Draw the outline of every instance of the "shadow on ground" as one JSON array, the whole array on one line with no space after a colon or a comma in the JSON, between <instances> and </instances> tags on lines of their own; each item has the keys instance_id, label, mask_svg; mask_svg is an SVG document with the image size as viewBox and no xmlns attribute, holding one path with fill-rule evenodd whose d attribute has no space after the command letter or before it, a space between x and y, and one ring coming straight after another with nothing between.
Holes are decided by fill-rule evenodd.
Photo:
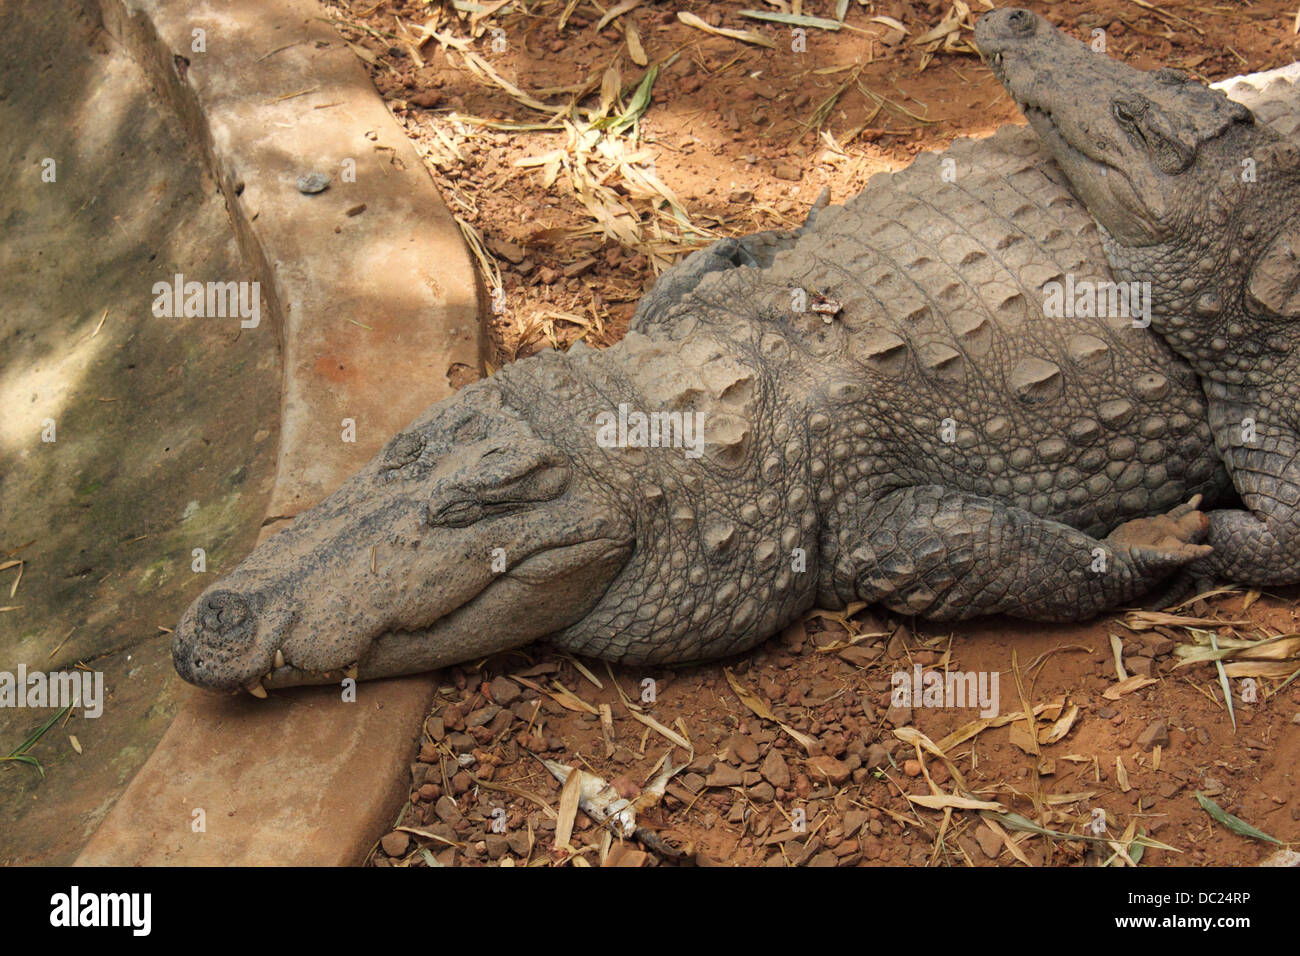
<instances>
[{"instance_id":1,"label":"shadow on ground","mask_svg":"<svg viewBox=\"0 0 1300 956\"><path fill-rule=\"evenodd\" d=\"M155 318L152 286L179 273L200 282L250 280L219 194L178 123L159 103L137 67L79 7L27 1L7 3L0 13L0 226L0 408L0 564L20 558L23 565L0 572L0 671L69 669L82 664L104 675L103 716L87 720L78 709L48 732L31 751L45 771L20 763L0 764L0 854L4 862L70 863L165 730L176 705L168 633L189 600L253 545L274 478L279 416L279 358L274 322L268 313L256 329L241 329L238 318ZM0 709L0 755L8 753L51 716L51 709ZM195 548L205 551L206 573L192 571Z\"/></svg>"}]
</instances>

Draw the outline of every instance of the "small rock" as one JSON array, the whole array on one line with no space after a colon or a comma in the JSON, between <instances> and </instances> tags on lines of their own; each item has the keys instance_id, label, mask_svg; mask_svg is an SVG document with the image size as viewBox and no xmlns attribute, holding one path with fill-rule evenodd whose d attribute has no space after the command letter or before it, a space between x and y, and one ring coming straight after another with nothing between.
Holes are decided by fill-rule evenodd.
<instances>
[{"instance_id":1,"label":"small rock","mask_svg":"<svg viewBox=\"0 0 1300 956\"><path fill-rule=\"evenodd\" d=\"M485 847L487 855L490 859L496 860L501 858L510 848L508 839L505 835L496 833L489 833L485 839Z\"/></svg>"},{"instance_id":2,"label":"small rock","mask_svg":"<svg viewBox=\"0 0 1300 956\"><path fill-rule=\"evenodd\" d=\"M475 745L475 740L469 734L463 733L453 733L446 736L446 743L454 750L458 752L467 752L473 749Z\"/></svg>"},{"instance_id":3,"label":"small rock","mask_svg":"<svg viewBox=\"0 0 1300 956\"><path fill-rule=\"evenodd\" d=\"M1151 676L1154 668L1154 662L1151 658L1141 657L1131 657L1126 659L1125 663L1130 674L1140 676L1147 677Z\"/></svg>"},{"instance_id":4,"label":"small rock","mask_svg":"<svg viewBox=\"0 0 1300 956\"><path fill-rule=\"evenodd\" d=\"M488 249L496 255L514 264L522 262L525 257L525 250L515 242L498 238L490 238L485 241Z\"/></svg>"},{"instance_id":5,"label":"small rock","mask_svg":"<svg viewBox=\"0 0 1300 956\"><path fill-rule=\"evenodd\" d=\"M849 664L858 667L867 667L880 656L880 650L864 645L853 645L838 652L839 658Z\"/></svg>"},{"instance_id":6,"label":"small rock","mask_svg":"<svg viewBox=\"0 0 1300 956\"><path fill-rule=\"evenodd\" d=\"M791 782L790 772L787 763L778 750L771 747L760 768L760 774L774 787L780 789L788 789Z\"/></svg>"},{"instance_id":7,"label":"small rock","mask_svg":"<svg viewBox=\"0 0 1300 956\"><path fill-rule=\"evenodd\" d=\"M523 830L517 830L510 833L507 837L507 842L512 853L521 858L527 856L530 848L530 842L528 833Z\"/></svg>"},{"instance_id":8,"label":"small rock","mask_svg":"<svg viewBox=\"0 0 1300 956\"><path fill-rule=\"evenodd\" d=\"M833 851L823 851L812 858L807 865L811 867L834 867L838 865L838 859Z\"/></svg>"},{"instance_id":9,"label":"small rock","mask_svg":"<svg viewBox=\"0 0 1300 956\"><path fill-rule=\"evenodd\" d=\"M393 858L398 858L405 855L410 845L410 835L402 831L392 831L381 839L381 846L385 854Z\"/></svg>"},{"instance_id":10,"label":"small rock","mask_svg":"<svg viewBox=\"0 0 1300 956\"><path fill-rule=\"evenodd\" d=\"M749 764L757 763L759 758L758 748L755 742L747 736L741 735L735 735L728 740L727 747L740 763Z\"/></svg>"},{"instance_id":11,"label":"small rock","mask_svg":"<svg viewBox=\"0 0 1300 956\"><path fill-rule=\"evenodd\" d=\"M788 181L801 181L803 174L802 169L795 164L787 161L780 161L773 165L773 174L776 178Z\"/></svg>"},{"instance_id":12,"label":"small rock","mask_svg":"<svg viewBox=\"0 0 1300 956\"><path fill-rule=\"evenodd\" d=\"M464 821L463 815L452 799L445 795L438 799L435 805L435 813L440 820L457 829Z\"/></svg>"},{"instance_id":13,"label":"small rock","mask_svg":"<svg viewBox=\"0 0 1300 956\"><path fill-rule=\"evenodd\" d=\"M843 821L843 828L846 835L851 838L855 836L858 832L868 820L868 815L866 811L858 810L850 810L844 814Z\"/></svg>"},{"instance_id":14,"label":"small rock","mask_svg":"<svg viewBox=\"0 0 1300 956\"><path fill-rule=\"evenodd\" d=\"M728 197L730 202L740 204L747 204L753 201L754 197L753 191L748 189L738 189L732 191Z\"/></svg>"},{"instance_id":15,"label":"small rock","mask_svg":"<svg viewBox=\"0 0 1300 956\"><path fill-rule=\"evenodd\" d=\"M586 274L597 264L595 258L590 257L586 257L570 264L564 268L563 272L564 278L576 278Z\"/></svg>"},{"instance_id":16,"label":"small rock","mask_svg":"<svg viewBox=\"0 0 1300 956\"><path fill-rule=\"evenodd\" d=\"M706 775L712 771L717 761L712 755L699 755L687 765L685 772Z\"/></svg>"},{"instance_id":17,"label":"small rock","mask_svg":"<svg viewBox=\"0 0 1300 956\"><path fill-rule=\"evenodd\" d=\"M910 759L905 761L903 769L906 776L914 778L920 776L922 771L922 767L919 761L915 759Z\"/></svg>"},{"instance_id":18,"label":"small rock","mask_svg":"<svg viewBox=\"0 0 1300 956\"><path fill-rule=\"evenodd\" d=\"M489 688L492 698L497 704L503 707L510 707L521 695L522 691L518 684L508 678L499 676L490 683Z\"/></svg>"},{"instance_id":19,"label":"small rock","mask_svg":"<svg viewBox=\"0 0 1300 956\"><path fill-rule=\"evenodd\" d=\"M794 783L794 791L799 798L805 800L809 798L813 789L811 781L807 774L800 773L796 777Z\"/></svg>"},{"instance_id":20,"label":"small rock","mask_svg":"<svg viewBox=\"0 0 1300 956\"><path fill-rule=\"evenodd\" d=\"M432 108L437 106L442 100L442 95L439 91L433 90L421 90L408 97L408 103L415 106L423 108Z\"/></svg>"},{"instance_id":21,"label":"small rock","mask_svg":"<svg viewBox=\"0 0 1300 956\"><path fill-rule=\"evenodd\" d=\"M868 769L873 769L889 765L889 753L884 747L876 743L869 745L863 758L863 766Z\"/></svg>"},{"instance_id":22,"label":"small rock","mask_svg":"<svg viewBox=\"0 0 1300 956\"><path fill-rule=\"evenodd\" d=\"M775 797L775 788L769 783L764 781L756 784L749 788L748 792L750 799L757 803L770 803Z\"/></svg>"},{"instance_id":23,"label":"small rock","mask_svg":"<svg viewBox=\"0 0 1300 956\"><path fill-rule=\"evenodd\" d=\"M742 774L738 769L727 764L718 764L705 780L705 786L710 788L719 787L731 787L740 786L742 782Z\"/></svg>"},{"instance_id":24,"label":"small rock","mask_svg":"<svg viewBox=\"0 0 1300 956\"><path fill-rule=\"evenodd\" d=\"M1104 719L1108 720L1116 716L1118 712L1116 708L1109 706L1104 706L1098 709L1097 715L1100 719Z\"/></svg>"},{"instance_id":25,"label":"small rock","mask_svg":"<svg viewBox=\"0 0 1300 956\"><path fill-rule=\"evenodd\" d=\"M986 827L981 825L976 832L975 839L984 855L990 859L996 859L1004 845L1001 838Z\"/></svg>"},{"instance_id":26,"label":"small rock","mask_svg":"<svg viewBox=\"0 0 1300 956\"><path fill-rule=\"evenodd\" d=\"M501 711L501 707L493 703L471 713L466 719L466 724L467 728L471 728L484 726L490 723L497 715Z\"/></svg>"},{"instance_id":27,"label":"small rock","mask_svg":"<svg viewBox=\"0 0 1300 956\"><path fill-rule=\"evenodd\" d=\"M1144 752L1151 752L1155 746L1168 747L1170 743L1167 721L1162 718L1151 722L1147 727L1138 737L1136 743Z\"/></svg>"},{"instance_id":28,"label":"small rock","mask_svg":"<svg viewBox=\"0 0 1300 956\"><path fill-rule=\"evenodd\" d=\"M842 761L828 755L820 755L812 758L806 763L810 777L818 782L826 781L835 787L847 782L852 770Z\"/></svg>"},{"instance_id":29,"label":"small rock","mask_svg":"<svg viewBox=\"0 0 1300 956\"><path fill-rule=\"evenodd\" d=\"M299 176L296 182L297 189L304 194L319 194L329 187L331 179L328 175L317 172L311 172Z\"/></svg>"}]
</instances>

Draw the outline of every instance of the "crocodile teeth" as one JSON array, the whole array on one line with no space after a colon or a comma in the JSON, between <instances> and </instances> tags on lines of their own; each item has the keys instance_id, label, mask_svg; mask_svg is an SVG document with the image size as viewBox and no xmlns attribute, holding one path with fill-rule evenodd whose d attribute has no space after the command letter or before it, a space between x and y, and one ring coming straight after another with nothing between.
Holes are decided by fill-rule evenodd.
<instances>
[{"instance_id":1,"label":"crocodile teeth","mask_svg":"<svg viewBox=\"0 0 1300 956\"><path fill-rule=\"evenodd\" d=\"M344 673L346 677L356 680L358 672L358 665L355 663L345 668Z\"/></svg>"},{"instance_id":2,"label":"crocodile teeth","mask_svg":"<svg viewBox=\"0 0 1300 956\"><path fill-rule=\"evenodd\" d=\"M245 689L252 695L260 699L266 699L268 695L261 682L261 678L255 678L245 685Z\"/></svg>"},{"instance_id":3,"label":"crocodile teeth","mask_svg":"<svg viewBox=\"0 0 1300 956\"><path fill-rule=\"evenodd\" d=\"M281 649L276 649L274 657L274 667L278 669L285 666L285 659Z\"/></svg>"}]
</instances>

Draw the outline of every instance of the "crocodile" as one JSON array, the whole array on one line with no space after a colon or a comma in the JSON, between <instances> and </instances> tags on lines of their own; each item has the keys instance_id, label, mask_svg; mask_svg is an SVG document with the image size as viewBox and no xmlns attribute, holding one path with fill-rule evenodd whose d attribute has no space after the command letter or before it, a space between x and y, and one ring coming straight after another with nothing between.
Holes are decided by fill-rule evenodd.
<instances>
[{"instance_id":1,"label":"crocodile","mask_svg":"<svg viewBox=\"0 0 1300 956\"><path fill-rule=\"evenodd\" d=\"M1131 308L1058 315L1048 305L1063 279L1097 288L1113 281L1098 226L1032 129L1008 127L983 140L961 140L896 172L878 174L848 203L817 208L801 229L718 241L670 268L641 300L626 338L606 350L575 347L520 360L431 407L325 501L301 514L194 601L177 626L172 651L178 674L201 687L265 694L267 687L411 673L482 657L545 637L570 652L632 664L676 664L744 652L810 609L870 601L904 614L949 621L996 613L1046 621L1080 620L1137 600L1209 552L1201 502L1216 503L1231 485L1210 431L1207 402L1195 371Z\"/></svg>"},{"instance_id":2,"label":"crocodile","mask_svg":"<svg viewBox=\"0 0 1300 956\"><path fill-rule=\"evenodd\" d=\"M1300 583L1300 302L1300 150L1294 140L1300 117L1300 88L1295 67L1257 83L1246 77L1215 90L1176 70L1141 71L1091 50L1029 10L1006 9L986 13L976 25L976 45L1101 228L1104 250L1117 281L1149 283L1153 329L1199 374L1205 391L1216 447L1244 507L1209 511L1208 554L1187 569L1198 581L1223 580L1260 587Z\"/></svg>"}]
</instances>

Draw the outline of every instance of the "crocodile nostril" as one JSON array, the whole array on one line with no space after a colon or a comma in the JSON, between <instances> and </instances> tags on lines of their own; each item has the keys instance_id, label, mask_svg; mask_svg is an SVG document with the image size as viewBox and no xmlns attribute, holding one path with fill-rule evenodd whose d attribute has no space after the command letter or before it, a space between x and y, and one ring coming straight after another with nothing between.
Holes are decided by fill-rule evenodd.
<instances>
[{"instance_id":1,"label":"crocodile nostril","mask_svg":"<svg viewBox=\"0 0 1300 956\"><path fill-rule=\"evenodd\" d=\"M1026 10L1016 9L1009 12L1008 17L1008 23L1011 29L1018 34L1024 36L1030 35L1035 31L1036 21L1035 16Z\"/></svg>"},{"instance_id":2,"label":"crocodile nostril","mask_svg":"<svg viewBox=\"0 0 1300 956\"><path fill-rule=\"evenodd\" d=\"M198 626L200 630L221 638L230 643L242 640L247 641L251 639L253 630L253 614L247 601L235 592L219 591L208 595L202 599L198 611Z\"/></svg>"}]
</instances>

